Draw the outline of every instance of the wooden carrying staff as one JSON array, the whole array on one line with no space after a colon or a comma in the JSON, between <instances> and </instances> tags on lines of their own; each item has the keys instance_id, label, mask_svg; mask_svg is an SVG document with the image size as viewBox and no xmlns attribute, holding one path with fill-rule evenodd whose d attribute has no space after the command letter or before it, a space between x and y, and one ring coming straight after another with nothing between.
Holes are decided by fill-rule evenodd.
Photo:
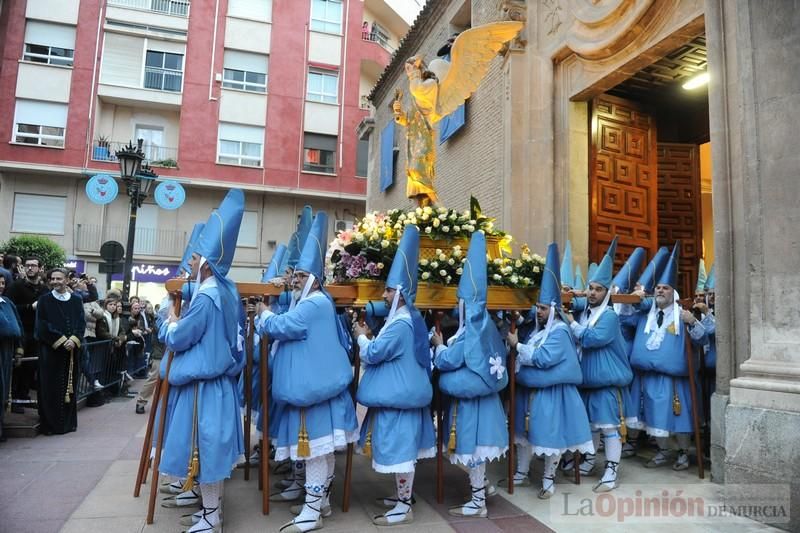
<instances>
[{"instance_id":1,"label":"wooden carrying staff","mask_svg":"<svg viewBox=\"0 0 800 533\"><path fill-rule=\"evenodd\" d=\"M140 457L136 482L134 490L134 497L139 497L141 486L146 483L150 462L150 452L152 448L152 442L153 428L158 404L161 397L161 377L158 373L151 402L152 406L148 417L148 421L144 440ZM172 292L172 297L177 302L176 307L176 313L180 313L181 302L180 299L180 292ZM170 350L168 357L171 357L172 353Z\"/></svg>"},{"instance_id":2,"label":"wooden carrying staff","mask_svg":"<svg viewBox=\"0 0 800 533\"><path fill-rule=\"evenodd\" d=\"M702 436L700 431L696 392L696 385L694 369L694 352L688 332L688 328L684 324L683 331L685 339L685 349L688 367L691 399L692 405L692 415L694 435L698 465L698 477L704 480L704 454Z\"/></svg>"},{"instance_id":3,"label":"wooden carrying staff","mask_svg":"<svg viewBox=\"0 0 800 533\"><path fill-rule=\"evenodd\" d=\"M168 356L164 379L159 379L160 383L159 392L160 408L158 420L158 432L156 437L155 450L153 461L153 475L152 475L146 523L152 525L154 513L156 497L158 489L160 476L159 472L159 468L163 444L163 440L169 391L169 373L175 352L169 351ZM175 314L180 316L181 298L181 292L173 293ZM152 409L155 410L155 402ZM147 438L144 445L147 445Z\"/></svg>"},{"instance_id":4,"label":"wooden carrying staff","mask_svg":"<svg viewBox=\"0 0 800 533\"><path fill-rule=\"evenodd\" d=\"M348 443L347 449L345 473L343 497L342 512L349 512L351 492L352 471L354 450L354 443ZM352 382L351 391L353 401L356 405L356 396L358 385L360 378L360 349L356 339L353 339L353 353L354 377ZM359 313L358 323L363 326L365 321L365 314L362 309Z\"/></svg>"},{"instance_id":5,"label":"wooden carrying staff","mask_svg":"<svg viewBox=\"0 0 800 533\"><path fill-rule=\"evenodd\" d=\"M260 340L260 366L261 386L260 386L262 418L260 448L261 448L259 488L262 492L262 513L267 516L270 512L269 497L269 459L270 455L269 450L269 401L268 388L270 385L270 379L268 367L269 350L268 347L269 340L268 335L264 334ZM267 297L265 294L265 301Z\"/></svg>"},{"instance_id":6,"label":"wooden carrying staff","mask_svg":"<svg viewBox=\"0 0 800 533\"><path fill-rule=\"evenodd\" d=\"M514 494L514 479L516 470L515 457L515 435L516 373L516 361L517 353L515 348L509 349L509 355L506 367L509 371L509 388L508 431L509 438L507 455L508 461L507 467L508 471L508 494ZM513 314L512 315L509 331L512 335L516 333L516 320Z\"/></svg>"},{"instance_id":7,"label":"wooden carrying staff","mask_svg":"<svg viewBox=\"0 0 800 533\"><path fill-rule=\"evenodd\" d=\"M444 403L443 394L438 385L438 378L439 374L437 370L433 377L434 389L434 409L436 413L437 436L436 453L436 497L437 503L442 504L444 501L444 471L443 459L444 437ZM438 335L442 335L441 324L442 312L438 311L435 315L435 330Z\"/></svg>"},{"instance_id":8,"label":"wooden carrying staff","mask_svg":"<svg viewBox=\"0 0 800 533\"><path fill-rule=\"evenodd\" d=\"M244 480L249 482L251 465L250 461L251 443L251 437L250 433L251 427L252 393L252 380L253 364L254 342L254 311L247 312L247 333L245 349L246 354L245 381L244 379L245 396L244 433L245 462L244 469Z\"/></svg>"}]
</instances>

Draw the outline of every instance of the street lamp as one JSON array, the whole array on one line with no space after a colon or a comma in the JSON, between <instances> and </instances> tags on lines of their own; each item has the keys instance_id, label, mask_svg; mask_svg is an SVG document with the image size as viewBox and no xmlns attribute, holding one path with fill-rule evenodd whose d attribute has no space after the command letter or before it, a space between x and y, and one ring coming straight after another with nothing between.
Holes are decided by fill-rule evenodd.
<instances>
[{"instance_id":1,"label":"street lamp","mask_svg":"<svg viewBox=\"0 0 800 533\"><path fill-rule=\"evenodd\" d=\"M123 314L129 314L130 308L129 298L136 226L137 214L138 209L148 196L157 175L147 165L143 165L144 155L142 148L143 139L139 139L136 148L130 143L115 153L119 162L121 178L125 184L127 194L130 198L130 204L129 225L125 255L122 296L123 300Z\"/></svg>"}]
</instances>

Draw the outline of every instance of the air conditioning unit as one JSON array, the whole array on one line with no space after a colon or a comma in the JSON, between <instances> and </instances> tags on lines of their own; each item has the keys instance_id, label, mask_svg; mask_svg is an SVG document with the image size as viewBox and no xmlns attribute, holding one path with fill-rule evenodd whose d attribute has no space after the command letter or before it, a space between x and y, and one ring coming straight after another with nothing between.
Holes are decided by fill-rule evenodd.
<instances>
[{"instance_id":1,"label":"air conditioning unit","mask_svg":"<svg viewBox=\"0 0 800 533\"><path fill-rule=\"evenodd\" d=\"M353 223L346 220L340 220L335 220L334 229L335 233L337 234L342 231L345 231L352 228Z\"/></svg>"}]
</instances>

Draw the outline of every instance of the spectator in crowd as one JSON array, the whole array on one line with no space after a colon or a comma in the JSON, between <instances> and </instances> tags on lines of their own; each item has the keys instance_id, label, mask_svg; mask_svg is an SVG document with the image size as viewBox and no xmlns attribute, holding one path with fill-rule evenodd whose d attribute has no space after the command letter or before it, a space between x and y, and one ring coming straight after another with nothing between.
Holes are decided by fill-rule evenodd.
<instances>
[{"instance_id":1,"label":"spectator in crowd","mask_svg":"<svg viewBox=\"0 0 800 533\"><path fill-rule=\"evenodd\" d=\"M60 268L49 271L48 275L51 291L42 295L37 302L36 323L36 337L40 344L39 367L39 389L38 399L40 423L40 432L46 435L68 433L77 429L77 411L78 355L84 342L83 335L86 328L82 300L67 290L67 270Z\"/></svg>"},{"instance_id":2,"label":"spectator in crowd","mask_svg":"<svg viewBox=\"0 0 800 533\"><path fill-rule=\"evenodd\" d=\"M23 333L22 323L15 306L10 299L3 297L6 286L4 277L0 276L0 442L5 441L2 431L3 416L6 410L6 402L11 400L10 385L14 357L20 354Z\"/></svg>"},{"instance_id":3,"label":"spectator in crowd","mask_svg":"<svg viewBox=\"0 0 800 533\"><path fill-rule=\"evenodd\" d=\"M34 339L37 301L41 295L47 293L48 289L41 276L41 261L36 257L31 256L26 258L24 262L25 276L8 286L5 294L15 305L22 321L23 333L23 352L26 357L34 357L38 355L38 345ZM36 369L37 365L35 361L27 361L14 368L12 382L14 399L23 401L30 400L30 390L36 387ZM23 412L22 404L17 404L11 409L16 412Z\"/></svg>"},{"instance_id":4,"label":"spectator in crowd","mask_svg":"<svg viewBox=\"0 0 800 533\"><path fill-rule=\"evenodd\" d=\"M126 378L132 380L133 377L140 378L145 378L147 370L145 356L146 337L152 333L152 329L143 310L140 301L131 302L131 313L128 324L129 334L127 343L128 349L128 365Z\"/></svg>"},{"instance_id":5,"label":"spectator in crowd","mask_svg":"<svg viewBox=\"0 0 800 533\"><path fill-rule=\"evenodd\" d=\"M112 360L109 365L113 368L122 369L125 358L125 352L127 337L127 322L120 317L121 305L119 298L119 293L114 291L109 291L103 304L104 316L102 320L98 320L96 326L97 340L110 340L111 344L109 352L109 356Z\"/></svg>"},{"instance_id":6,"label":"spectator in crowd","mask_svg":"<svg viewBox=\"0 0 800 533\"><path fill-rule=\"evenodd\" d=\"M3 267L5 260L5 253L0 252L0 275L5 279L7 289L11 285L14 280L14 278L11 272Z\"/></svg>"},{"instance_id":7,"label":"spectator in crowd","mask_svg":"<svg viewBox=\"0 0 800 533\"><path fill-rule=\"evenodd\" d=\"M139 414L144 414L146 405L153 394L160 367L157 363L149 373L145 382L142 386L136 401L135 413ZM159 340L156 335L152 335L152 359L160 362L164 353L164 345ZM168 311L170 306L166 304L160 307L157 303L156 308L161 308L161 313L157 312L151 323L156 325L159 330L161 322L167 318ZM148 302L147 306L152 309L152 305Z\"/></svg>"},{"instance_id":8,"label":"spectator in crowd","mask_svg":"<svg viewBox=\"0 0 800 533\"><path fill-rule=\"evenodd\" d=\"M11 273L13 280L16 280L24 276L24 273L22 269L22 263L21 259L17 256L12 254L5 254L2 263L4 269Z\"/></svg>"},{"instance_id":9,"label":"spectator in crowd","mask_svg":"<svg viewBox=\"0 0 800 533\"><path fill-rule=\"evenodd\" d=\"M89 383L91 383L93 390L97 393L103 389L103 385L99 382L100 372L103 366L103 362L100 358L101 352L87 345L97 340L97 335L96 330L98 321L104 320L105 316L103 307L94 299L89 296L90 301L84 301L84 313L86 324L84 351L82 363L84 374ZM92 406L102 405L102 395L100 394L92 394L86 404Z\"/></svg>"},{"instance_id":10,"label":"spectator in crowd","mask_svg":"<svg viewBox=\"0 0 800 533\"><path fill-rule=\"evenodd\" d=\"M368 40L370 39L370 35L369 22L367 21L363 21L362 26L362 39L364 40Z\"/></svg>"}]
</instances>

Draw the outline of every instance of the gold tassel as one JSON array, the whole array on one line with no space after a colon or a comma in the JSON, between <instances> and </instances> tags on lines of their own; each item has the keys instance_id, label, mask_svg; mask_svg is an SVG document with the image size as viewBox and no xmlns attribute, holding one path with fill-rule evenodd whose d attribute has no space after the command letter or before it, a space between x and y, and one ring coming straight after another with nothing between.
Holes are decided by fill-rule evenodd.
<instances>
[{"instance_id":1,"label":"gold tassel","mask_svg":"<svg viewBox=\"0 0 800 533\"><path fill-rule=\"evenodd\" d=\"M619 430L622 444L627 442L627 433L628 435L627 426L625 421L624 410L622 400L621 393L619 389L617 389L617 396L619 412L620 422L620 430Z\"/></svg>"},{"instance_id":2,"label":"gold tassel","mask_svg":"<svg viewBox=\"0 0 800 533\"><path fill-rule=\"evenodd\" d=\"M192 431L192 450L187 472L187 477L182 487L182 491L186 492L193 489L196 478L199 474L200 465L199 461L199 448L197 444L198 408L198 385L195 383L193 412Z\"/></svg>"},{"instance_id":3,"label":"gold tassel","mask_svg":"<svg viewBox=\"0 0 800 533\"><path fill-rule=\"evenodd\" d=\"M531 403L533 399L533 394L531 390L528 395L528 401L526 402L527 408L525 416L524 423L525 434L528 435L529 432L530 420Z\"/></svg>"},{"instance_id":4,"label":"gold tassel","mask_svg":"<svg viewBox=\"0 0 800 533\"><path fill-rule=\"evenodd\" d=\"M197 447L194 447L189 465L186 479L182 487L182 491L186 492L190 490L194 487L194 482L196 478L199 473L199 451Z\"/></svg>"},{"instance_id":5,"label":"gold tassel","mask_svg":"<svg viewBox=\"0 0 800 533\"><path fill-rule=\"evenodd\" d=\"M681 404L680 399L677 394L677 392L674 392L673 395L672 406L674 415L676 416L680 416L682 408Z\"/></svg>"},{"instance_id":6,"label":"gold tassel","mask_svg":"<svg viewBox=\"0 0 800 533\"><path fill-rule=\"evenodd\" d=\"M71 403L71 394L73 391L73 351L69 349L69 366L68 379L67 386L64 399L65 403Z\"/></svg>"},{"instance_id":7,"label":"gold tassel","mask_svg":"<svg viewBox=\"0 0 800 533\"><path fill-rule=\"evenodd\" d=\"M457 416L458 400L455 398L453 408L453 414L448 443L448 454L454 454L456 449L456 424Z\"/></svg>"},{"instance_id":8,"label":"gold tassel","mask_svg":"<svg viewBox=\"0 0 800 533\"><path fill-rule=\"evenodd\" d=\"M370 418L370 424L365 438L364 445L362 449L363 454L370 458L372 457L372 432L374 424L374 418Z\"/></svg>"},{"instance_id":9,"label":"gold tassel","mask_svg":"<svg viewBox=\"0 0 800 533\"><path fill-rule=\"evenodd\" d=\"M300 428L298 436L297 453L298 457L308 457L311 455L309 441L309 437L306 429L305 418L305 410L301 408L301 421Z\"/></svg>"}]
</instances>

